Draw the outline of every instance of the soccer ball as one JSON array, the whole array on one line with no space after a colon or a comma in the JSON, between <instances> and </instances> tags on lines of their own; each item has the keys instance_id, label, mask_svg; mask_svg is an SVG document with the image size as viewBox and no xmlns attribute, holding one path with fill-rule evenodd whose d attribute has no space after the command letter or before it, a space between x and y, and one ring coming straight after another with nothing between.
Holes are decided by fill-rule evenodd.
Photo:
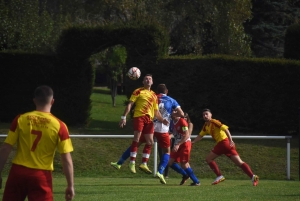
<instances>
[{"instance_id":1,"label":"soccer ball","mask_svg":"<svg viewBox=\"0 0 300 201\"><path fill-rule=\"evenodd\" d=\"M127 73L128 77L132 80L136 80L140 77L141 73L142 72L138 69L140 68L134 67L132 67L132 69L131 67Z\"/></svg>"}]
</instances>

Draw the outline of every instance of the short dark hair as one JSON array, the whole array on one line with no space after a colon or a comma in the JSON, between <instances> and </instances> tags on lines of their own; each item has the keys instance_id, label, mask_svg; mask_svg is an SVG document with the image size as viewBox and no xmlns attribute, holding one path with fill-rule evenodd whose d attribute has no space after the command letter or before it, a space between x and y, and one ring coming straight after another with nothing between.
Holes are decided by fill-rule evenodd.
<instances>
[{"instance_id":1,"label":"short dark hair","mask_svg":"<svg viewBox=\"0 0 300 201\"><path fill-rule=\"evenodd\" d=\"M41 105L45 105L49 103L50 102L52 98L54 93L53 92L52 88L48 86L44 85L37 87L34 92L34 97L37 103L37 104Z\"/></svg>"},{"instance_id":2,"label":"short dark hair","mask_svg":"<svg viewBox=\"0 0 300 201\"><path fill-rule=\"evenodd\" d=\"M210 112L211 114L211 110L207 108L203 109L202 113L205 112Z\"/></svg>"},{"instance_id":3,"label":"short dark hair","mask_svg":"<svg viewBox=\"0 0 300 201\"><path fill-rule=\"evenodd\" d=\"M157 86L157 90L156 93L158 94L163 93L164 95L167 91L167 88L165 84L160 84Z\"/></svg>"},{"instance_id":4,"label":"short dark hair","mask_svg":"<svg viewBox=\"0 0 300 201\"><path fill-rule=\"evenodd\" d=\"M152 74L147 74L143 77L149 76L152 77Z\"/></svg>"}]
</instances>

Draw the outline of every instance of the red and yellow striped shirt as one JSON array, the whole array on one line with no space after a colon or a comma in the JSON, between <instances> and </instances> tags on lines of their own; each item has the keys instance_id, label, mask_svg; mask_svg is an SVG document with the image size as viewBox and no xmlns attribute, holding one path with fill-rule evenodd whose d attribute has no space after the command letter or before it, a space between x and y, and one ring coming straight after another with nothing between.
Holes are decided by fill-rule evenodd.
<instances>
[{"instance_id":1,"label":"red and yellow striped shirt","mask_svg":"<svg viewBox=\"0 0 300 201\"><path fill-rule=\"evenodd\" d=\"M17 151L12 163L24 166L30 168L45 170L53 170L53 160L56 149L61 153L68 153L73 151L73 147L70 139L68 129L66 125L60 120L54 116L50 113L43 112L37 111L33 111L18 116L14 119L11 125L7 138L5 139L5 143L12 145L12 146L17 143Z\"/></svg>"},{"instance_id":2,"label":"red and yellow striped shirt","mask_svg":"<svg viewBox=\"0 0 300 201\"><path fill-rule=\"evenodd\" d=\"M143 87L136 89L132 94L129 100L135 103L134 113L134 117L138 117L142 116L149 115L151 120L153 120L154 116L154 111L157 110L158 110L158 100L156 94L152 90L148 90Z\"/></svg>"},{"instance_id":3,"label":"red and yellow striped shirt","mask_svg":"<svg viewBox=\"0 0 300 201\"><path fill-rule=\"evenodd\" d=\"M213 119L212 119L209 124L209 126L207 122L206 122L203 127L199 134L201 136L207 135L208 134L212 136L212 137L217 143L227 138L228 138L225 132L225 130L229 128L229 127L224 124L222 124L219 120Z\"/></svg>"}]
</instances>

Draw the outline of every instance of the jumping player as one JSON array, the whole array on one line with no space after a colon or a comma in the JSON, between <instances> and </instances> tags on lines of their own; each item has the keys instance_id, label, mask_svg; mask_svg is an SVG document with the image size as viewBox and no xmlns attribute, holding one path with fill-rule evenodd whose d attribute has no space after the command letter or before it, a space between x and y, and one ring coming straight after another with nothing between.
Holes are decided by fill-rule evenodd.
<instances>
[{"instance_id":1,"label":"jumping player","mask_svg":"<svg viewBox=\"0 0 300 201\"><path fill-rule=\"evenodd\" d=\"M128 105L127 105L119 123L121 128L126 125L126 116L130 111L133 104L135 104L133 125L134 127L134 139L133 139L130 151L130 159L129 168L132 173L136 173L135 166L135 161L137 153L138 148L138 144L140 140L142 134L146 142L144 147L143 152L142 164L140 164L139 169L151 175L152 171L148 168L147 164L151 151L152 146L154 142L153 138L154 130L153 120L154 116L165 125L169 124L168 120L163 118L158 109L158 102L156 94L151 89L153 82L152 75L148 74L143 78L143 83L144 87L139 88L134 91L131 96Z\"/></svg>"}]
</instances>

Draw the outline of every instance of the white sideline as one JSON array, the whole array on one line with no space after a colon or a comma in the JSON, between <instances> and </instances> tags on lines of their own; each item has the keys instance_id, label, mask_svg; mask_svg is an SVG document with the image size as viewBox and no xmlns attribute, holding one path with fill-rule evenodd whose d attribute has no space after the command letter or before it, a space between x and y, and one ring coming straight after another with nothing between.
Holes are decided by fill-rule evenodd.
<instances>
[{"instance_id":1,"label":"white sideline","mask_svg":"<svg viewBox=\"0 0 300 201\"><path fill-rule=\"evenodd\" d=\"M285 139L287 140L287 180L290 180L290 138L291 140L292 136L246 136L232 135L232 138L235 139L282 139L280 140ZM133 138L133 135L93 135L75 134L70 134L70 137L73 138ZM154 147L154 165L153 172L154 176L156 175L157 171L157 143L155 140ZM211 136L205 136L202 138L207 139L211 138ZM5 137L8 135L4 134L0 134L0 137ZM195 138L198 136L196 135L192 135L191 138Z\"/></svg>"}]
</instances>

